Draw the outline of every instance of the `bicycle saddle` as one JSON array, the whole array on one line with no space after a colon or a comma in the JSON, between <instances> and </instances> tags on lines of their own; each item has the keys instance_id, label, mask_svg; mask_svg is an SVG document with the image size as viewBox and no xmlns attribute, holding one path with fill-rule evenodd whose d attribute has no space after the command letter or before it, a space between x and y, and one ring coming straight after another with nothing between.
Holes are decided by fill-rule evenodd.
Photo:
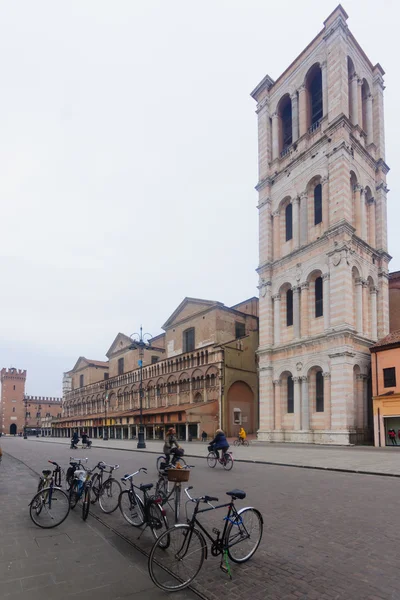
<instances>
[{"instance_id":1,"label":"bicycle saddle","mask_svg":"<svg viewBox=\"0 0 400 600\"><path fill-rule=\"evenodd\" d=\"M234 490L226 492L227 495L231 496L233 500L236 499L243 499L246 497L246 493L243 491L238 489L234 489Z\"/></svg>"},{"instance_id":2,"label":"bicycle saddle","mask_svg":"<svg viewBox=\"0 0 400 600\"><path fill-rule=\"evenodd\" d=\"M147 484L142 484L139 486L141 491L143 491L151 489L153 486L152 482Z\"/></svg>"},{"instance_id":3,"label":"bicycle saddle","mask_svg":"<svg viewBox=\"0 0 400 600\"><path fill-rule=\"evenodd\" d=\"M51 474L51 470L43 470L42 472L44 476L49 476Z\"/></svg>"}]
</instances>

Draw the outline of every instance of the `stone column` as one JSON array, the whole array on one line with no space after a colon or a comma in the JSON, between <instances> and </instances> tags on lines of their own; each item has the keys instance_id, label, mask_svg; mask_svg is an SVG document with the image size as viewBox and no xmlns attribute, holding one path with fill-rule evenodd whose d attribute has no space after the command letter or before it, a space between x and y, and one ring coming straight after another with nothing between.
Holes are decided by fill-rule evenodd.
<instances>
[{"instance_id":1,"label":"stone column","mask_svg":"<svg viewBox=\"0 0 400 600\"><path fill-rule=\"evenodd\" d=\"M274 416L275 414L274 423L274 430L282 430L282 420L281 397L281 380L273 380L274 390Z\"/></svg>"},{"instance_id":2,"label":"stone column","mask_svg":"<svg viewBox=\"0 0 400 600\"><path fill-rule=\"evenodd\" d=\"M185 424L185 441L188 441L189 435L189 424L187 421Z\"/></svg>"},{"instance_id":3,"label":"stone column","mask_svg":"<svg viewBox=\"0 0 400 600\"><path fill-rule=\"evenodd\" d=\"M299 97L299 136L302 137L306 133L307 129L307 93L304 85L298 89Z\"/></svg>"},{"instance_id":4,"label":"stone column","mask_svg":"<svg viewBox=\"0 0 400 600\"><path fill-rule=\"evenodd\" d=\"M323 285L323 308L324 326L325 331L330 328L330 273L326 273L322 275Z\"/></svg>"},{"instance_id":5,"label":"stone column","mask_svg":"<svg viewBox=\"0 0 400 600\"><path fill-rule=\"evenodd\" d=\"M322 79L323 107L323 117L327 116L328 114L328 95L327 72L327 63L328 62L324 61L320 64L321 70Z\"/></svg>"},{"instance_id":6,"label":"stone column","mask_svg":"<svg viewBox=\"0 0 400 600\"><path fill-rule=\"evenodd\" d=\"M374 248L376 248L376 231L375 227L376 217L376 209L375 211L376 205L374 198L370 198L368 207L369 213L368 223L369 225L369 236L368 243Z\"/></svg>"},{"instance_id":7,"label":"stone column","mask_svg":"<svg viewBox=\"0 0 400 600\"><path fill-rule=\"evenodd\" d=\"M291 96L292 114L292 143L296 142L299 136L299 122L298 103L298 99L297 92L296 92Z\"/></svg>"},{"instance_id":8,"label":"stone column","mask_svg":"<svg viewBox=\"0 0 400 600\"><path fill-rule=\"evenodd\" d=\"M362 279L357 277L355 284L356 294L355 292L356 312L356 325L355 323L357 333L362 334L363 314L362 290L363 289L362 284Z\"/></svg>"},{"instance_id":9,"label":"stone column","mask_svg":"<svg viewBox=\"0 0 400 600\"><path fill-rule=\"evenodd\" d=\"M362 99L362 83L363 85L362 79L358 79L357 82L358 105L358 123L362 128L363 126L363 120Z\"/></svg>"},{"instance_id":10,"label":"stone column","mask_svg":"<svg viewBox=\"0 0 400 600\"><path fill-rule=\"evenodd\" d=\"M371 339L375 341L378 339L377 328L377 293L378 291L376 287L372 287L370 291L371 313Z\"/></svg>"},{"instance_id":11,"label":"stone column","mask_svg":"<svg viewBox=\"0 0 400 600\"><path fill-rule=\"evenodd\" d=\"M293 213L293 230L294 250L298 249L300 244L300 199L301 198L297 197L292 199Z\"/></svg>"},{"instance_id":12,"label":"stone column","mask_svg":"<svg viewBox=\"0 0 400 600\"><path fill-rule=\"evenodd\" d=\"M369 333L370 333L370 329L368 321L368 316L369 310L368 312L369 302L369 289L367 280L362 280L362 292L363 314L362 329L364 337L368 337Z\"/></svg>"},{"instance_id":13,"label":"stone column","mask_svg":"<svg viewBox=\"0 0 400 600\"><path fill-rule=\"evenodd\" d=\"M367 145L373 143L373 115L372 98L372 94L369 93L366 99L366 124L367 132L366 130L367 136Z\"/></svg>"},{"instance_id":14,"label":"stone column","mask_svg":"<svg viewBox=\"0 0 400 600\"><path fill-rule=\"evenodd\" d=\"M331 376L329 372L323 372L324 384L324 402L325 424L325 429L330 430L331 428L331 382L330 378Z\"/></svg>"},{"instance_id":15,"label":"stone column","mask_svg":"<svg viewBox=\"0 0 400 600\"><path fill-rule=\"evenodd\" d=\"M279 344L280 342L280 304L281 298L280 294L275 294L277 295L272 296L272 298L274 306L274 344L275 346Z\"/></svg>"},{"instance_id":16,"label":"stone column","mask_svg":"<svg viewBox=\"0 0 400 600\"><path fill-rule=\"evenodd\" d=\"M361 238L361 191L362 189L360 185L356 184L354 187L354 191L355 199L354 197L355 217L355 224L354 224L356 231L356 235Z\"/></svg>"},{"instance_id":17,"label":"stone column","mask_svg":"<svg viewBox=\"0 0 400 600\"><path fill-rule=\"evenodd\" d=\"M301 337L307 337L309 334L309 285L308 281L301 284L301 320L300 318L301 324Z\"/></svg>"},{"instance_id":18,"label":"stone column","mask_svg":"<svg viewBox=\"0 0 400 600\"><path fill-rule=\"evenodd\" d=\"M273 218L273 259L274 261L280 258L280 215L279 211L275 211L272 216Z\"/></svg>"},{"instance_id":19,"label":"stone column","mask_svg":"<svg viewBox=\"0 0 400 600\"><path fill-rule=\"evenodd\" d=\"M322 189L322 217L325 228L326 231L329 227L330 223L330 216L329 212L330 208L329 197L329 176L324 176L321 181Z\"/></svg>"},{"instance_id":20,"label":"stone column","mask_svg":"<svg viewBox=\"0 0 400 600\"><path fill-rule=\"evenodd\" d=\"M360 208L361 230L361 237L364 241L368 241L367 238L367 213L366 206L365 189L362 188L360 191Z\"/></svg>"},{"instance_id":21,"label":"stone column","mask_svg":"<svg viewBox=\"0 0 400 600\"><path fill-rule=\"evenodd\" d=\"M278 123L279 118L278 113L275 112L272 116L272 161L276 160L279 156L279 121Z\"/></svg>"},{"instance_id":22,"label":"stone column","mask_svg":"<svg viewBox=\"0 0 400 600\"><path fill-rule=\"evenodd\" d=\"M364 380L367 377L363 374L357 374L355 384L356 388L354 392L356 407L355 405L356 421L356 425L357 429L362 429L364 421L364 413L365 409L364 404Z\"/></svg>"},{"instance_id":23,"label":"stone column","mask_svg":"<svg viewBox=\"0 0 400 600\"><path fill-rule=\"evenodd\" d=\"M300 246L307 244L308 238L308 192L303 192L300 196Z\"/></svg>"},{"instance_id":24,"label":"stone column","mask_svg":"<svg viewBox=\"0 0 400 600\"><path fill-rule=\"evenodd\" d=\"M294 339L298 339L300 336L300 288L301 287L297 286L292 288L293 294L293 322L294 328L293 326Z\"/></svg>"},{"instance_id":25,"label":"stone column","mask_svg":"<svg viewBox=\"0 0 400 600\"><path fill-rule=\"evenodd\" d=\"M358 107L358 76L354 73L352 77L350 85L351 87L351 122L355 125L359 125L358 114L359 116Z\"/></svg>"},{"instance_id":26,"label":"stone column","mask_svg":"<svg viewBox=\"0 0 400 600\"><path fill-rule=\"evenodd\" d=\"M376 249L387 251L387 194L388 190L385 182L380 182L376 187Z\"/></svg>"},{"instance_id":27,"label":"stone column","mask_svg":"<svg viewBox=\"0 0 400 600\"><path fill-rule=\"evenodd\" d=\"M294 430L301 430L301 395L300 393L301 377L293 377L294 387Z\"/></svg>"},{"instance_id":28,"label":"stone column","mask_svg":"<svg viewBox=\"0 0 400 600\"><path fill-rule=\"evenodd\" d=\"M304 375L301 379L302 393L301 392L302 400L302 410L301 425L301 429L307 431L310 429L309 401L308 390L308 377Z\"/></svg>"},{"instance_id":29,"label":"stone column","mask_svg":"<svg viewBox=\"0 0 400 600\"><path fill-rule=\"evenodd\" d=\"M259 208L259 256L260 264L272 261L272 228L271 205L271 200L268 198L259 201L258 210Z\"/></svg>"},{"instance_id":30,"label":"stone column","mask_svg":"<svg viewBox=\"0 0 400 600\"><path fill-rule=\"evenodd\" d=\"M384 118L384 111L383 92L385 88L382 73L378 64L374 69L373 90L373 140L376 147L376 159L382 158L385 161L385 141Z\"/></svg>"},{"instance_id":31,"label":"stone column","mask_svg":"<svg viewBox=\"0 0 400 600\"><path fill-rule=\"evenodd\" d=\"M264 353L259 355L260 360L259 373L259 384L260 406L260 414L259 419L261 432L271 432L274 428L274 391L272 379L272 368L269 364L269 358L267 354ZM270 440L270 436L264 439Z\"/></svg>"}]
</instances>

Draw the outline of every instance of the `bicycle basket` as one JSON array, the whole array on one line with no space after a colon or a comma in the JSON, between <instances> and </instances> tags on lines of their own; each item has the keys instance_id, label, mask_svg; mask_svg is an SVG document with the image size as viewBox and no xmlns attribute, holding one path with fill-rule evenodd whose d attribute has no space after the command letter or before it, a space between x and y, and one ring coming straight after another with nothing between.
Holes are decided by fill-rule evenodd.
<instances>
[{"instance_id":1,"label":"bicycle basket","mask_svg":"<svg viewBox=\"0 0 400 600\"><path fill-rule=\"evenodd\" d=\"M188 469L184 469L180 468L182 469L168 469L167 471L168 481L173 482L185 482L189 481L190 474L190 470Z\"/></svg>"}]
</instances>

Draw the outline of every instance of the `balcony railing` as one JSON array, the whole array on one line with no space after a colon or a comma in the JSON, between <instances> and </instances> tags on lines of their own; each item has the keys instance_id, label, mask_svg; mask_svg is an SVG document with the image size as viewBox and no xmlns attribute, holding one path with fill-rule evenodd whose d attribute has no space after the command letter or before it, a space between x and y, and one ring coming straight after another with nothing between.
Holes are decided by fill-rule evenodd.
<instances>
[{"instance_id":1,"label":"balcony railing","mask_svg":"<svg viewBox=\"0 0 400 600\"><path fill-rule=\"evenodd\" d=\"M309 127L308 132L310 134L316 131L316 130L320 128L320 120L318 120L315 122Z\"/></svg>"},{"instance_id":2,"label":"balcony railing","mask_svg":"<svg viewBox=\"0 0 400 600\"><path fill-rule=\"evenodd\" d=\"M283 158L290 153L291 145L290 145L286 147L280 152L280 158Z\"/></svg>"}]
</instances>

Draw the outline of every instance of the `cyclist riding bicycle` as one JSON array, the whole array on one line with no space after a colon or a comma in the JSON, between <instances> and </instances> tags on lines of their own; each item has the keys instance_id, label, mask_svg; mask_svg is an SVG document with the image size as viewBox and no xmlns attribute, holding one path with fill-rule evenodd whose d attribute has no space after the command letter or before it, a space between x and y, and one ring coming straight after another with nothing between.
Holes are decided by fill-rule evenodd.
<instances>
[{"instance_id":1,"label":"cyclist riding bicycle","mask_svg":"<svg viewBox=\"0 0 400 600\"><path fill-rule=\"evenodd\" d=\"M246 433L242 425L241 427L238 436L240 441L242 442L246 440Z\"/></svg>"},{"instance_id":2,"label":"cyclist riding bicycle","mask_svg":"<svg viewBox=\"0 0 400 600\"><path fill-rule=\"evenodd\" d=\"M169 465L171 453L173 455L182 453L183 454L182 450L179 445L176 436L176 430L172 427L168 429L167 434L164 445L163 451L166 457L166 465Z\"/></svg>"},{"instance_id":3,"label":"cyclist riding bicycle","mask_svg":"<svg viewBox=\"0 0 400 600\"><path fill-rule=\"evenodd\" d=\"M219 453L219 449L223 450L222 451L222 457L227 452L229 448L229 444L224 433L222 429L217 429L216 434L214 438L210 443L210 447L212 447L212 449L217 455L218 459L220 458Z\"/></svg>"}]
</instances>

